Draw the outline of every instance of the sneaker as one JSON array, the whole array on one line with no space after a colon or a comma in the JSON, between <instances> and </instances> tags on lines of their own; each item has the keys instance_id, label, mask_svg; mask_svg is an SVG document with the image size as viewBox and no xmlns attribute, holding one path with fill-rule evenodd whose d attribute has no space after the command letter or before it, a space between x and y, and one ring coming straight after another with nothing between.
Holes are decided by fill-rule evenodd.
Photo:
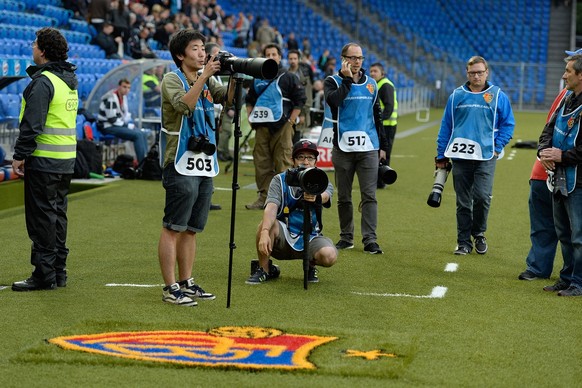
<instances>
[{"instance_id":1,"label":"sneaker","mask_svg":"<svg viewBox=\"0 0 582 388\"><path fill-rule=\"evenodd\" d=\"M478 254L484 254L487 252L488 248L487 241L486 243L486 238L483 236L476 236L475 238L474 236L475 249Z\"/></svg>"},{"instance_id":2,"label":"sneaker","mask_svg":"<svg viewBox=\"0 0 582 388\"><path fill-rule=\"evenodd\" d=\"M67 275L66 271L61 271L63 272L57 272L56 275L56 283L57 287L61 288L66 287L67 283Z\"/></svg>"},{"instance_id":3,"label":"sneaker","mask_svg":"<svg viewBox=\"0 0 582 388\"><path fill-rule=\"evenodd\" d=\"M245 283L247 284L254 285L263 283L269 280L269 276L267 272L265 272L263 268L259 266L259 269L252 275L247 279Z\"/></svg>"},{"instance_id":4,"label":"sneaker","mask_svg":"<svg viewBox=\"0 0 582 388\"><path fill-rule=\"evenodd\" d=\"M308 271L308 282L312 283L316 283L319 282L318 273L318 271L316 267L310 267Z\"/></svg>"},{"instance_id":5,"label":"sneaker","mask_svg":"<svg viewBox=\"0 0 582 388\"><path fill-rule=\"evenodd\" d=\"M192 299L209 300L213 300L217 297L210 293L206 292L198 285L194 283L194 279L192 278L182 281L178 283L183 294L188 297Z\"/></svg>"},{"instance_id":6,"label":"sneaker","mask_svg":"<svg viewBox=\"0 0 582 388\"><path fill-rule=\"evenodd\" d=\"M532 272L528 270L522 272L518 277L519 280L527 280L529 281L537 279L541 279L543 278L539 276Z\"/></svg>"},{"instance_id":7,"label":"sneaker","mask_svg":"<svg viewBox=\"0 0 582 388\"><path fill-rule=\"evenodd\" d=\"M211 202L210 209L211 211L220 210L222 209L221 205L217 204L212 204Z\"/></svg>"},{"instance_id":8,"label":"sneaker","mask_svg":"<svg viewBox=\"0 0 582 388\"><path fill-rule=\"evenodd\" d=\"M354 244L343 240L341 240L336 244L336 248L339 250L350 249L354 248Z\"/></svg>"},{"instance_id":9,"label":"sneaker","mask_svg":"<svg viewBox=\"0 0 582 388\"><path fill-rule=\"evenodd\" d=\"M465 246L457 246L457 247L453 253L455 255L465 255L470 254L471 250L471 249Z\"/></svg>"},{"instance_id":10,"label":"sneaker","mask_svg":"<svg viewBox=\"0 0 582 388\"><path fill-rule=\"evenodd\" d=\"M369 243L364 246L364 251L369 253L372 254L383 254L383 252L379 246L376 242L371 242L373 243Z\"/></svg>"},{"instance_id":11,"label":"sneaker","mask_svg":"<svg viewBox=\"0 0 582 388\"><path fill-rule=\"evenodd\" d=\"M178 283L175 283L170 285L163 288L163 293L162 302L170 303L181 306L196 306L197 302L187 296L182 292Z\"/></svg>"},{"instance_id":12,"label":"sneaker","mask_svg":"<svg viewBox=\"0 0 582 388\"><path fill-rule=\"evenodd\" d=\"M263 210L265 202L265 201L259 198L255 202L245 205L245 208L249 210Z\"/></svg>"},{"instance_id":13,"label":"sneaker","mask_svg":"<svg viewBox=\"0 0 582 388\"><path fill-rule=\"evenodd\" d=\"M559 291L557 294L559 296L582 296L582 288L579 288L581 287L571 285L571 286L564 290Z\"/></svg>"},{"instance_id":14,"label":"sneaker","mask_svg":"<svg viewBox=\"0 0 582 388\"><path fill-rule=\"evenodd\" d=\"M280 275L280 269L278 265L273 264L271 260L269 262L269 269L268 278L271 279L275 279L279 277Z\"/></svg>"},{"instance_id":15,"label":"sneaker","mask_svg":"<svg viewBox=\"0 0 582 388\"><path fill-rule=\"evenodd\" d=\"M546 291L550 292L559 291L565 290L569 288L570 284L565 282L561 280L558 280L555 284L543 287L543 290Z\"/></svg>"},{"instance_id":16,"label":"sneaker","mask_svg":"<svg viewBox=\"0 0 582 388\"><path fill-rule=\"evenodd\" d=\"M56 282L52 283L46 283L38 280L33 277L28 278L22 281L14 282L11 287L13 291L19 291L17 292L26 291L50 290L53 290L57 288Z\"/></svg>"}]
</instances>

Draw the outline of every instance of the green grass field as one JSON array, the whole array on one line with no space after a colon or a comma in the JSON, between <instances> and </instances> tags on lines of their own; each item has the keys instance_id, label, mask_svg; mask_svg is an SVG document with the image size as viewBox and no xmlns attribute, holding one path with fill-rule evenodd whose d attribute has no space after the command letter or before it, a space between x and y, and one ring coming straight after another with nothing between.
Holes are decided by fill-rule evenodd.
<instances>
[{"instance_id":1,"label":"green grass field","mask_svg":"<svg viewBox=\"0 0 582 388\"><path fill-rule=\"evenodd\" d=\"M241 163L237 198L231 307L226 309L232 176L223 173L215 179L214 203L222 204L223 210L211 213L206 230L198 236L198 255L194 277L218 298L194 308L177 307L161 303L161 288L105 287L107 283L158 284L162 282L157 259L157 246L163 208L163 190L159 182L121 181L69 196L69 283L67 288L49 292L16 293L7 288L1 290L0 387L40 386L210 386L286 387L483 386L579 386L582 379L582 324L580 318L582 298L564 298L542 291L543 286L555 280L562 262L559 255L551 281L518 282L529 247L528 180L536 151L506 147L506 156L498 162L488 232L489 252L483 256L472 254L465 257L452 256L456 238L455 199L451 181L447 183L440 209L425 205L433 180L435 140L442 111L432 110L430 119L437 124L417 133L396 140L392 166L398 173L397 183L379 192L379 243L386 253L380 256L364 254L357 219L355 249L341 252L335 267L320 270L320 282L304 290L300 261L279 261L282 278L259 286L244 285L254 253L254 232L262 213L243 208L256 198L252 164ZM46 341L59 336L129 331L170 330L204 331L225 326L252 326L278 329L286 333L338 338L314 349L307 358L317 369L292 371L254 370L176 365L124 359L63 349ZM2 243L0 286L7 286L30 275L29 246L22 206L0 211L0 239ZM517 113L514 140L536 140L545 120L545 113ZM337 241L339 232L336 206L324 213L325 234ZM377 350L398 356L373 359L348 356L350 350L366 352ZM420 125L410 115L399 120L399 135ZM443 298L428 298L435 286L447 287ZM448 263L459 264L456 272L444 272ZM0 201L9 200L0 186Z\"/></svg>"}]
</instances>

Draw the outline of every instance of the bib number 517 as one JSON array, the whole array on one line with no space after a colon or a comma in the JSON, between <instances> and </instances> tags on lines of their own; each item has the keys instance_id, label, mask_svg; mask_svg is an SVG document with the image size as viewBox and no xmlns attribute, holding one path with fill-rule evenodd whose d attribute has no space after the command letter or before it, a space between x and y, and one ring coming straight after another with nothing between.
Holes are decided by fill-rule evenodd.
<instances>
[{"instance_id":1,"label":"bib number 517","mask_svg":"<svg viewBox=\"0 0 582 388\"><path fill-rule=\"evenodd\" d=\"M364 136L349 136L347 139L347 144L350 146L362 146L366 144L366 137Z\"/></svg>"}]
</instances>

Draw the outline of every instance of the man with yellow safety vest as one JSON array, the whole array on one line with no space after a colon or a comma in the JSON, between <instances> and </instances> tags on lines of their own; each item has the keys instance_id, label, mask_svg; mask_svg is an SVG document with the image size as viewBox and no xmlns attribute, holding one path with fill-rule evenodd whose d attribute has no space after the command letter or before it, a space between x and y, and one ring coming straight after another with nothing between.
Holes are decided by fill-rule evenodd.
<instances>
[{"instance_id":1,"label":"man with yellow safety vest","mask_svg":"<svg viewBox=\"0 0 582 388\"><path fill-rule=\"evenodd\" d=\"M50 290L60 287L65 287L67 282L66 263L69 250L66 246L67 224L67 197L76 159L76 120L78 103L76 67L67 61L68 43L59 31L53 28L42 28L36 32L36 40L32 42L33 60L35 64L26 69L32 80L24 91L20 116L20 133L15 145L12 167L17 175L24 178L25 214L28 235L32 241L31 264L35 267L31 277L25 280L13 283L12 290L17 291Z\"/></svg>"},{"instance_id":2,"label":"man with yellow safety vest","mask_svg":"<svg viewBox=\"0 0 582 388\"><path fill-rule=\"evenodd\" d=\"M390 159L397 127L398 106L396 90L393 83L386 77L384 67L379 63L375 63L370 66L370 74L377 83L378 89L378 98L382 112L382 123L388 145L388 149L386 151L386 165L390 165ZM382 188L386 185L379 180L378 183L378 188Z\"/></svg>"}]
</instances>

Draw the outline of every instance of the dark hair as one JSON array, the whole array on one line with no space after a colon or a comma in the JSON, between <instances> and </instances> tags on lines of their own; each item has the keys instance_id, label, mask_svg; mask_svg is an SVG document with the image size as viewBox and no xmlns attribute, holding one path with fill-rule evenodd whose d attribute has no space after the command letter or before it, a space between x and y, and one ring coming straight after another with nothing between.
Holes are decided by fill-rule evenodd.
<instances>
[{"instance_id":1,"label":"dark hair","mask_svg":"<svg viewBox=\"0 0 582 388\"><path fill-rule=\"evenodd\" d=\"M118 85L127 84L131 84L131 83L127 78L123 78L119 80Z\"/></svg>"},{"instance_id":2,"label":"dark hair","mask_svg":"<svg viewBox=\"0 0 582 388\"><path fill-rule=\"evenodd\" d=\"M278 52L279 56L282 56L282 51L279 45L278 45L274 43L269 43L271 44L268 44L264 47L262 53L264 57L266 54L266 50L272 48L276 48Z\"/></svg>"},{"instance_id":3,"label":"dark hair","mask_svg":"<svg viewBox=\"0 0 582 388\"><path fill-rule=\"evenodd\" d=\"M177 57L178 55L185 56L185 51L190 42L196 40L201 40L203 44L207 41L204 35L198 31L191 29L184 29L186 30L181 30L174 34L169 42L169 49L172 57L177 67L181 68L182 61Z\"/></svg>"},{"instance_id":4,"label":"dark hair","mask_svg":"<svg viewBox=\"0 0 582 388\"><path fill-rule=\"evenodd\" d=\"M38 49L44 53L45 58L49 61L64 61L68 59L68 50L69 50L67 42L63 35L56 29L51 27L45 27L36 31L36 42Z\"/></svg>"},{"instance_id":5,"label":"dark hair","mask_svg":"<svg viewBox=\"0 0 582 388\"><path fill-rule=\"evenodd\" d=\"M295 49L290 49L292 50L288 50L287 57L288 59L290 54L297 54L298 58L301 59L301 54L299 50Z\"/></svg>"},{"instance_id":6,"label":"dark hair","mask_svg":"<svg viewBox=\"0 0 582 388\"><path fill-rule=\"evenodd\" d=\"M370 68L374 67L378 67L380 70L382 75L385 75L385 71L383 66L380 62L376 62L372 64L371 63Z\"/></svg>"},{"instance_id":7,"label":"dark hair","mask_svg":"<svg viewBox=\"0 0 582 388\"><path fill-rule=\"evenodd\" d=\"M205 44L205 50L208 56L211 52L215 47L218 47L220 51L220 45L214 42L209 42Z\"/></svg>"},{"instance_id":8,"label":"dark hair","mask_svg":"<svg viewBox=\"0 0 582 388\"><path fill-rule=\"evenodd\" d=\"M575 73L576 74L580 74L581 71L582 73L582 54L574 54L565 58L565 62L567 63L571 61L573 61L574 62L572 67Z\"/></svg>"}]
</instances>

